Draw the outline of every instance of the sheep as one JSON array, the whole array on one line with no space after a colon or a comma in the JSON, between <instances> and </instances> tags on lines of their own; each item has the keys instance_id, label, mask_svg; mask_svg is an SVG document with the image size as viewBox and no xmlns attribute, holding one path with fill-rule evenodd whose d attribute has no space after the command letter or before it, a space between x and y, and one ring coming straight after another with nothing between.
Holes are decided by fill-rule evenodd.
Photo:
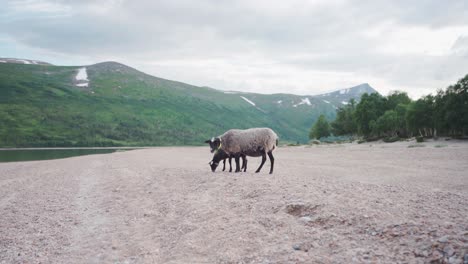
<instances>
[{"instance_id":1,"label":"sheep","mask_svg":"<svg viewBox=\"0 0 468 264\"><path fill-rule=\"evenodd\" d=\"M229 162L230 168L229 172L232 172L232 165L231 161L234 156L226 153L226 152L214 147L214 142L215 138L214 137L210 140L206 140L205 143L207 143L210 145L210 149L211 153L215 152L215 154L212 161L209 162L209 165L212 166L213 173L221 160L223 161L223 170L221 171L225 171L225 169L226 159L229 158ZM246 167L247 161L245 154L241 154L241 156L243 163L241 170L244 169L244 173L246 169L243 168ZM217 163L216 164L213 170L213 163ZM215 158L216 155L216 160Z\"/></svg>"},{"instance_id":2,"label":"sheep","mask_svg":"<svg viewBox=\"0 0 468 264\"><path fill-rule=\"evenodd\" d=\"M211 167L213 172L214 172L222 159L223 163L223 167L222 171L225 171L225 167L226 159L229 159L229 164L230 168L229 172L232 172L232 165L231 161L233 156L228 154L222 150L220 148L214 155L213 160L209 162L209 164ZM243 168L245 172L247 161L246 156L242 154L241 156L243 163L241 169L242 170Z\"/></svg>"},{"instance_id":3,"label":"sheep","mask_svg":"<svg viewBox=\"0 0 468 264\"><path fill-rule=\"evenodd\" d=\"M268 155L271 163L270 174L273 174L274 163L274 159L272 152L276 147L278 143L278 137L274 131L269 128L253 128L244 130L234 129L229 130L220 136L204 142L210 144L211 152L222 150L228 154L234 156L236 163L236 172L240 172L239 163L239 156L244 155L256 157L262 156L262 161L259 167L256 171L256 173L260 172L266 160L266 155ZM215 168L219 162L219 156L215 154L210 165ZM246 168L246 163L244 167Z\"/></svg>"}]
</instances>

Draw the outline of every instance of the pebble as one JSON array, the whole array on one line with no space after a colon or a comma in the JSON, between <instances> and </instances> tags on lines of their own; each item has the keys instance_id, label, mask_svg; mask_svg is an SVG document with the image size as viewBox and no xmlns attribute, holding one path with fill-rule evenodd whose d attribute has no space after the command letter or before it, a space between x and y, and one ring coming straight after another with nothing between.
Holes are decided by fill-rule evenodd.
<instances>
[{"instance_id":1,"label":"pebble","mask_svg":"<svg viewBox=\"0 0 468 264\"><path fill-rule=\"evenodd\" d=\"M468 253L464 255L464 264L467 264L468 262Z\"/></svg>"},{"instance_id":2,"label":"pebble","mask_svg":"<svg viewBox=\"0 0 468 264\"><path fill-rule=\"evenodd\" d=\"M301 250L301 249L300 245L296 244L294 246L293 244L293 249L296 250Z\"/></svg>"},{"instance_id":3,"label":"pebble","mask_svg":"<svg viewBox=\"0 0 468 264\"><path fill-rule=\"evenodd\" d=\"M453 256L449 258L448 263L451 264L459 264L461 263L461 259L457 259L456 256Z\"/></svg>"},{"instance_id":4,"label":"pebble","mask_svg":"<svg viewBox=\"0 0 468 264\"><path fill-rule=\"evenodd\" d=\"M302 216L304 217L300 217L299 220L302 222L307 223L312 221L312 218L308 216Z\"/></svg>"},{"instance_id":5,"label":"pebble","mask_svg":"<svg viewBox=\"0 0 468 264\"><path fill-rule=\"evenodd\" d=\"M444 237L440 237L438 240L438 242L445 243L449 242L448 241L448 240L447 236L442 236Z\"/></svg>"},{"instance_id":6,"label":"pebble","mask_svg":"<svg viewBox=\"0 0 468 264\"><path fill-rule=\"evenodd\" d=\"M445 254L449 257L453 256L455 252L452 246L449 245L445 247L444 248L443 250Z\"/></svg>"},{"instance_id":7,"label":"pebble","mask_svg":"<svg viewBox=\"0 0 468 264\"><path fill-rule=\"evenodd\" d=\"M435 262L440 261L443 257L443 255L437 250L435 251L433 251L431 257L431 262Z\"/></svg>"}]
</instances>

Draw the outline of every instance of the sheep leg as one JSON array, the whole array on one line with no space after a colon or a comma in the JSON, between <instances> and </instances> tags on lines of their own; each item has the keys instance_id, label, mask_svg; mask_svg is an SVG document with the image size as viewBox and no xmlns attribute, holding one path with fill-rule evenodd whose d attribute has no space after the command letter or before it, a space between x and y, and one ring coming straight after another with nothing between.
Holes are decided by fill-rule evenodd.
<instances>
[{"instance_id":1,"label":"sheep leg","mask_svg":"<svg viewBox=\"0 0 468 264\"><path fill-rule=\"evenodd\" d=\"M259 167L256 171L256 173L260 172L260 171L264 164L266 160L266 154L263 150L262 155L262 161Z\"/></svg>"},{"instance_id":2,"label":"sheep leg","mask_svg":"<svg viewBox=\"0 0 468 264\"><path fill-rule=\"evenodd\" d=\"M236 167L236 168L235 172L237 172L235 173L240 172L240 159L239 161L240 155L237 154L233 157L235 157Z\"/></svg>"},{"instance_id":3,"label":"sheep leg","mask_svg":"<svg viewBox=\"0 0 468 264\"><path fill-rule=\"evenodd\" d=\"M271 175L273 173L274 163L274 158L271 151L269 153L268 151L268 155L270 160L271 165L270 172Z\"/></svg>"},{"instance_id":4,"label":"sheep leg","mask_svg":"<svg viewBox=\"0 0 468 264\"><path fill-rule=\"evenodd\" d=\"M221 171L225 171L226 159L224 159L223 162L223 170Z\"/></svg>"},{"instance_id":5,"label":"sheep leg","mask_svg":"<svg viewBox=\"0 0 468 264\"><path fill-rule=\"evenodd\" d=\"M229 172L232 172L232 156L229 156L229 164L230 168Z\"/></svg>"},{"instance_id":6,"label":"sheep leg","mask_svg":"<svg viewBox=\"0 0 468 264\"><path fill-rule=\"evenodd\" d=\"M241 167L245 170L243 171L246 172L247 166L247 160L246 155L242 155L243 163L243 167Z\"/></svg>"}]
</instances>

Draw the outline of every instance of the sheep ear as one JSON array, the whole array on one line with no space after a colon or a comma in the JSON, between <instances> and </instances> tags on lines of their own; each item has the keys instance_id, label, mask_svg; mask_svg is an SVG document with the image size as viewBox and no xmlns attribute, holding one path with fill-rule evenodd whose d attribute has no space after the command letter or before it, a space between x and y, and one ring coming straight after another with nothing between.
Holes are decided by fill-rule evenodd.
<instances>
[{"instance_id":1,"label":"sheep ear","mask_svg":"<svg viewBox=\"0 0 468 264\"><path fill-rule=\"evenodd\" d=\"M206 141L203 142L205 143L210 143L211 141L210 140L206 140Z\"/></svg>"}]
</instances>

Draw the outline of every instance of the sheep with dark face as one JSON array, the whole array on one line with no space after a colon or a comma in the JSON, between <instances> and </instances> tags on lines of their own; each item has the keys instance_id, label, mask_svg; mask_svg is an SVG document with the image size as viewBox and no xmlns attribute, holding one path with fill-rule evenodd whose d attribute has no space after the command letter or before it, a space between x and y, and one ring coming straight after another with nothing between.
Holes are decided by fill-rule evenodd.
<instances>
[{"instance_id":1,"label":"sheep with dark face","mask_svg":"<svg viewBox=\"0 0 468 264\"><path fill-rule=\"evenodd\" d=\"M209 162L209 164L213 172L214 172L221 161L223 161L223 167L222 171L225 171L226 158L227 159L229 160L229 165L230 167L229 172L232 172L232 165L231 161L233 156L228 154L222 150L221 149L216 151L212 160L212 161ZM246 156L242 154L241 157L243 162L242 164L241 171L243 168L245 172L247 161Z\"/></svg>"},{"instance_id":2,"label":"sheep with dark face","mask_svg":"<svg viewBox=\"0 0 468 264\"><path fill-rule=\"evenodd\" d=\"M240 155L244 155L256 157L261 156L262 160L261 164L255 173L259 173L266 160L266 156L268 155L271 163L270 174L273 173L274 163L274 158L271 152L276 148L278 141L278 137L274 131L269 128L253 128L244 130L235 129L229 130L220 136L206 141L205 142L210 144L211 152L222 150L228 154L234 156L236 163L236 172L240 172L239 161ZM219 161L214 161L219 159L216 152L211 165L213 171L213 165L217 163L219 164Z\"/></svg>"}]
</instances>

